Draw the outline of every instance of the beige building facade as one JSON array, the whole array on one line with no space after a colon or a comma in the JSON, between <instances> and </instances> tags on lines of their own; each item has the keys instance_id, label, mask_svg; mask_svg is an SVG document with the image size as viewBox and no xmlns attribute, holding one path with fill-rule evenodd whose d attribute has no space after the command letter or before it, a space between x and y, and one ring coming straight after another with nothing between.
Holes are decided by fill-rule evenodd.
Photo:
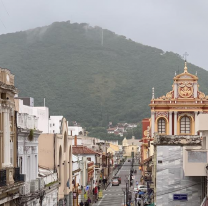
<instances>
[{"instance_id":1,"label":"beige building facade","mask_svg":"<svg viewBox=\"0 0 208 206\"><path fill-rule=\"evenodd\" d=\"M67 206L68 205L72 204L72 149L72 137L68 135L68 126L67 119L63 118L61 123L61 127L60 134L41 134L38 141L39 141L39 163L40 167L46 167L53 170L57 171L58 175L59 186L58 199L60 204L64 202L65 201Z\"/></svg>"},{"instance_id":2,"label":"beige building facade","mask_svg":"<svg viewBox=\"0 0 208 206\"><path fill-rule=\"evenodd\" d=\"M0 205L6 205L4 206L14 205L13 201L19 197L19 188L22 184L20 181L20 172L17 166L17 140L15 123L16 121L15 110L14 97L17 93L17 89L14 85L14 75L12 75L8 69L4 69L0 68L0 91L1 95L0 106Z\"/></svg>"}]
</instances>

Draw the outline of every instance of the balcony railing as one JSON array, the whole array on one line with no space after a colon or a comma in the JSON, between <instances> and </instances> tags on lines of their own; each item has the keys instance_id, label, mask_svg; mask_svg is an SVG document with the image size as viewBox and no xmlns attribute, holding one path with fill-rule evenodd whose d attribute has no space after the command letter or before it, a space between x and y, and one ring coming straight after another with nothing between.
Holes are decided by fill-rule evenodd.
<instances>
[{"instance_id":1,"label":"balcony railing","mask_svg":"<svg viewBox=\"0 0 208 206\"><path fill-rule=\"evenodd\" d=\"M1 171L0 169L0 187L5 186L6 186L6 169L2 169Z\"/></svg>"}]
</instances>

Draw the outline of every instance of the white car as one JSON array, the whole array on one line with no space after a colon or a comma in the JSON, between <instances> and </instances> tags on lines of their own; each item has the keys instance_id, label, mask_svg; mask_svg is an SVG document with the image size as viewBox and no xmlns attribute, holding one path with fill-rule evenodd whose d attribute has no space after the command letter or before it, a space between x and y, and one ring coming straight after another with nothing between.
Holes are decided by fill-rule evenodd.
<instances>
[{"instance_id":1,"label":"white car","mask_svg":"<svg viewBox=\"0 0 208 206\"><path fill-rule=\"evenodd\" d=\"M137 190L138 188L138 192L143 191L141 192L146 192L147 190L147 186L143 185L138 185Z\"/></svg>"},{"instance_id":2,"label":"white car","mask_svg":"<svg viewBox=\"0 0 208 206\"><path fill-rule=\"evenodd\" d=\"M138 188L136 186L134 189L134 192L138 192Z\"/></svg>"}]
</instances>

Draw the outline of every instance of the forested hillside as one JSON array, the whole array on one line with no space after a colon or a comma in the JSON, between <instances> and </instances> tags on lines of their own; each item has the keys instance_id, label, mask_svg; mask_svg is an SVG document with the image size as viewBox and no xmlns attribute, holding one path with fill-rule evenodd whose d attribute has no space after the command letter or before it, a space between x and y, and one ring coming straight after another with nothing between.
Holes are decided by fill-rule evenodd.
<instances>
[{"instance_id":1,"label":"forested hillside","mask_svg":"<svg viewBox=\"0 0 208 206\"><path fill-rule=\"evenodd\" d=\"M166 93L172 89L172 84L175 71L179 72L183 72L184 62L179 55L171 52L164 53L162 50L148 46L142 45L108 30L103 30L103 34L104 38L102 47L101 40L101 28L97 27L93 28L85 24L81 24L66 22L60 22L44 27L0 36L0 66L11 70L15 75L15 83L19 90L19 96L31 96L35 98L35 105L43 105L43 98L46 97L46 104L50 109L50 115L63 115L70 121L75 120L81 123L85 126L90 126L97 127L106 126L109 121L115 123L123 121L126 122L139 122L144 118L150 116L150 110L148 105L150 101L152 87L155 87L155 96L158 97ZM198 72L200 86L200 90L208 94L208 72L194 65L188 64L188 71L192 73Z\"/></svg>"}]
</instances>

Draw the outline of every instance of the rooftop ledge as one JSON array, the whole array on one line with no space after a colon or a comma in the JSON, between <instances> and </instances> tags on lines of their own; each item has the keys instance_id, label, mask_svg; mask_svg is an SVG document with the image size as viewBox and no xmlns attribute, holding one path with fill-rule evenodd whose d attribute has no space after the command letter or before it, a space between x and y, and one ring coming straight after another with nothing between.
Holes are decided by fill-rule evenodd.
<instances>
[{"instance_id":1,"label":"rooftop ledge","mask_svg":"<svg viewBox=\"0 0 208 206\"><path fill-rule=\"evenodd\" d=\"M201 141L202 141L200 136L198 135L167 135L163 135L155 134L154 142L151 144L156 145L171 145L176 146L174 145L183 146L201 146Z\"/></svg>"}]
</instances>

